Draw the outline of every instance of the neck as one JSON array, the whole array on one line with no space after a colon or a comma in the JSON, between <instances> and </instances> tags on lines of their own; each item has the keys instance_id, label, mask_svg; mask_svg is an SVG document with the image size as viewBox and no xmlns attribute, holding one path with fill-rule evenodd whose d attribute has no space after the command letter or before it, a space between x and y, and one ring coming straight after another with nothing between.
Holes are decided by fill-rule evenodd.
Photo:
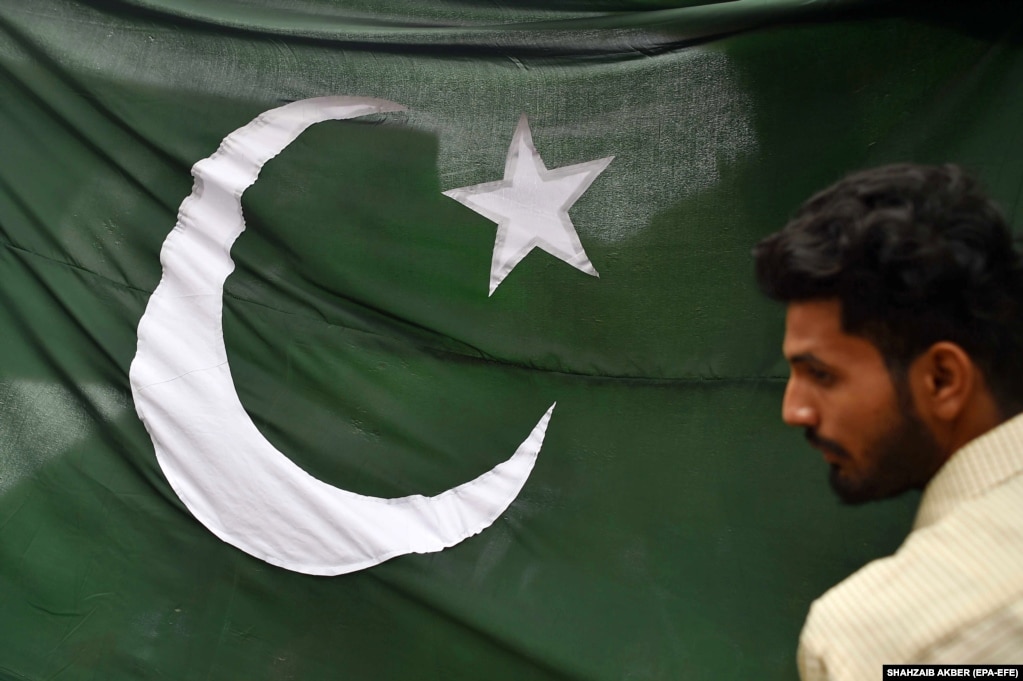
<instances>
[{"instance_id":1,"label":"neck","mask_svg":"<svg viewBox=\"0 0 1023 681\"><path fill-rule=\"evenodd\" d=\"M946 453L945 460L968 443L1005 422L1007 418L987 390L979 392L966 406L959 416L949 424L942 446Z\"/></svg>"}]
</instances>

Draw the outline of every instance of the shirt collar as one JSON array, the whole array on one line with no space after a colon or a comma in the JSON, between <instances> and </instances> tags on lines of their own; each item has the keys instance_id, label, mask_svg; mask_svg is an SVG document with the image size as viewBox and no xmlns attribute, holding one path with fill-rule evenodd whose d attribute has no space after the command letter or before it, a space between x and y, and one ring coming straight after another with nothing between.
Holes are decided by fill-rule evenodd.
<instances>
[{"instance_id":1,"label":"shirt collar","mask_svg":"<svg viewBox=\"0 0 1023 681\"><path fill-rule=\"evenodd\" d=\"M953 454L926 486L913 526L914 530L929 526L939 521L957 506L1023 471L1023 414L1016 416L969 442Z\"/></svg>"}]
</instances>

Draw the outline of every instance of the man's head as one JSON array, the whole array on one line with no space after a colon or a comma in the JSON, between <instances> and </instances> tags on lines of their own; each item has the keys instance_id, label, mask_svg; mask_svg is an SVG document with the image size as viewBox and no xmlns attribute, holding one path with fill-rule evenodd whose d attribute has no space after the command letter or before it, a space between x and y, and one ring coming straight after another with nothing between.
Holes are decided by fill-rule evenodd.
<instances>
[{"instance_id":1,"label":"man's head","mask_svg":"<svg viewBox=\"0 0 1023 681\"><path fill-rule=\"evenodd\" d=\"M1011 415L1023 411L1023 266L1003 217L971 179L955 166L934 167L900 164L855 173L811 198L782 230L763 239L754 250L758 283L768 296L788 304L784 349L792 368L782 413L787 424L804 427L811 442L822 450L831 466L832 486L850 504L895 495L907 489L922 487L955 449Z\"/></svg>"}]
</instances>

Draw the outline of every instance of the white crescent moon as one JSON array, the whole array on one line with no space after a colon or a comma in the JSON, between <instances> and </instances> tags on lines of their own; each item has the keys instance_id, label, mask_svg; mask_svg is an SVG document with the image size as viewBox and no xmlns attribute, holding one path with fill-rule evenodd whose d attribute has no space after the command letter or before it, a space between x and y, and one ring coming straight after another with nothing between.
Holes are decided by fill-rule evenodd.
<instances>
[{"instance_id":1,"label":"white crescent moon","mask_svg":"<svg viewBox=\"0 0 1023 681\"><path fill-rule=\"evenodd\" d=\"M315 479L271 445L257 429L241 403L233 383L223 337L222 316L223 285L234 267L229 249L245 227L241 204L242 192L254 183L262 167L313 123L405 109L387 100L355 97L326 97L299 101L266 112L225 138L216 153L193 166L194 190L181 204L176 224L161 249L162 277L139 324L137 353L130 367L130 382L137 411L151 437L159 463L173 489L196 518L222 540L271 564L306 574L337 575L366 568L402 554L437 552L487 528L508 506L520 492L536 461L554 405L546 412L511 458L475 479L433 497L415 495L393 499L362 496Z\"/></svg>"}]
</instances>

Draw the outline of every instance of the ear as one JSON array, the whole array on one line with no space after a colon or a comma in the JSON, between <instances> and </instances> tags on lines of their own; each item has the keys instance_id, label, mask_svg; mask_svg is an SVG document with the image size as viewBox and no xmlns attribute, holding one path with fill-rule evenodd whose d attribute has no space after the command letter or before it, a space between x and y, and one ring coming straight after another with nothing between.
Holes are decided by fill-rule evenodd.
<instances>
[{"instance_id":1,"label":"ear","mask_svg":"<svg viewBox=\"0 0 1023 681\"><path fill-rule=\"evenodd\" d=\"M931 346L913 362L910 368L910 379L918 409L931 415L934 419L948 423L954 421L967 410L976 391L983 383L979 370L965 351L957 344L945 340Z\"/></svg>"}]
</instances>

